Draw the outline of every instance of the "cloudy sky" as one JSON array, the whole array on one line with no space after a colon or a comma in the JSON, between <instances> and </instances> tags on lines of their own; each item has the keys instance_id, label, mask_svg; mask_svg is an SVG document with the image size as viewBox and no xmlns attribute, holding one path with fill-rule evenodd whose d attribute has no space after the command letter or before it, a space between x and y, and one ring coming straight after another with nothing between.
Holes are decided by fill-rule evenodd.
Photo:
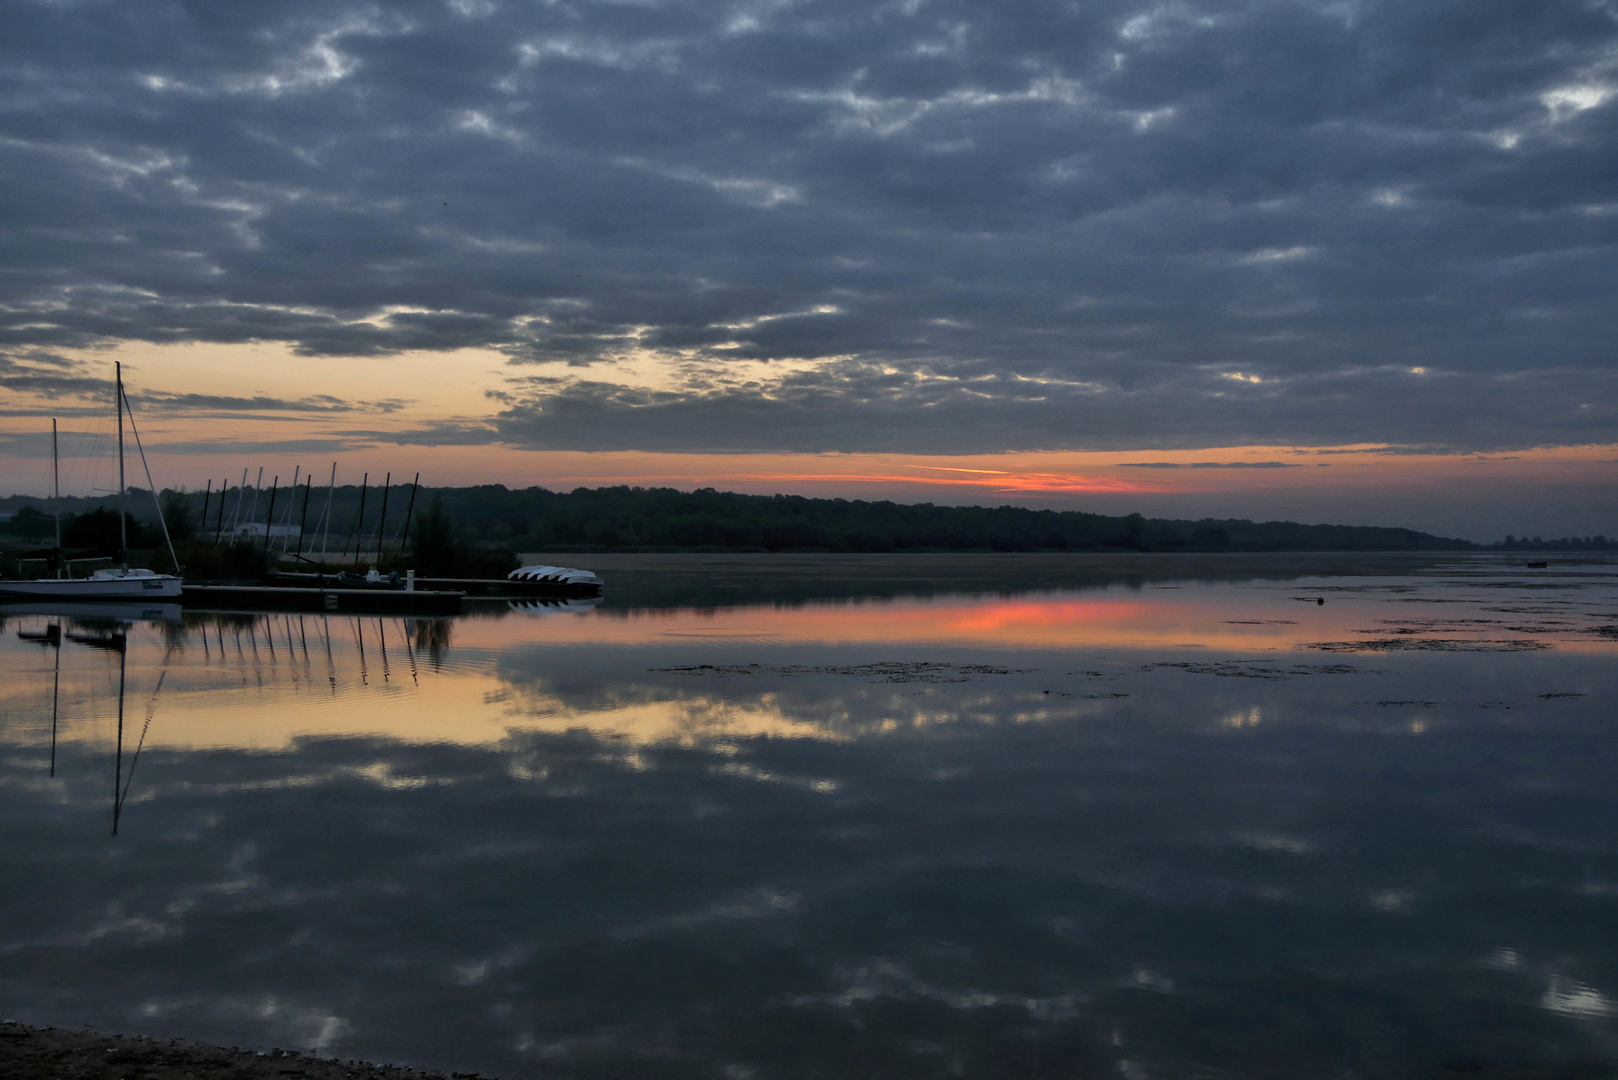
<instances>
[{"instance_id":1,"label":"cloudy sky","mask_svg":"<svg viewBox=\"0 0 1618 1080\"><path fill-rule=\"evenodd\" d=\"M424 0L404 3L8 0L0 46L0 489L43 491L52 415L75 448L105 432L110 362L123 360L159 484L199 486L245 468L423 472L423 482L572 485L608 482L1412 525L1487 539L1509 532L1618 532L1618 2L1608 0L1143 2Z\"/></svg>"}]
</instances>

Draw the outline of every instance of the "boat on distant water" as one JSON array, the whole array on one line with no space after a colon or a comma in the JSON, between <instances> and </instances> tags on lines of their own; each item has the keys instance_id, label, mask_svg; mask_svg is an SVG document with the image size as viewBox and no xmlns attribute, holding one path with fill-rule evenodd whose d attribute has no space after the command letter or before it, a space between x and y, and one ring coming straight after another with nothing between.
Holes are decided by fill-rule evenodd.
<instances>
[{"instance_id":1,"label":"boat on distant water","mask_svg":"<svg viewBox=\"0 0 1618 1080\"><path fill-rule=\"evenodd\" d=\"M0 579L0 598L17 597L38 600L88 601L149 601L180 598L183 581L179 576L128 566L125 464L123 433L127 402L121 377L121 364L115 362L114 396L118 427L119 537L119 566L97 570L85 577L75 578L68 575L62 556L59 510L57 516L53 576L30 580ZM60 499L56 427L53 419L52 459L54 496ZM178 564L159 505L157 517L172 558ZM136 430L136 444L150 485L150 471Z\"/></svg>"}]
</instances>

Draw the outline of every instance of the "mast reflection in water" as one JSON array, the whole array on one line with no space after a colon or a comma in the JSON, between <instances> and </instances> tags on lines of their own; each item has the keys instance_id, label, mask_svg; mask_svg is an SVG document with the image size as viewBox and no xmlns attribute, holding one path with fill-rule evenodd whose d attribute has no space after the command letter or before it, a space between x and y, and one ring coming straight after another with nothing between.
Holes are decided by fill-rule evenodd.
<instances>
[{"instance_id":1,"label":"mast reflection in water","mask_svg":"<svg viewBox=\"0 0 1618 1080\"><path fill-rule=\"evenodd\" d=\"M1464 560L1394 575L1219 581L1172 579L1040 593L1010 589L826 602L682 606L489 611L451 621L162 613L123 621L7 608L0 707L0 819L8 838L0 903L0 1000L20 1019L288 1047L500 1075L1064 1075L1399 1076L1610 1072L1618 1039L1618 799L1612 791L1618 592L1607 564L1538 571ZM104 768L113 773L111 838Z\"/></svg>"}]
</instances>

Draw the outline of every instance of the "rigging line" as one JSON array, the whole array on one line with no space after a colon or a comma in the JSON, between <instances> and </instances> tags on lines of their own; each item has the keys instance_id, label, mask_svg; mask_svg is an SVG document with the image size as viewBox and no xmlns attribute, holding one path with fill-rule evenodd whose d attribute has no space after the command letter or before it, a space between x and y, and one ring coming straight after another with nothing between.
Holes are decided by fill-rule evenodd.
<instances>
[{"instance_id":1,"label":"rigging line","mask_svg":"<svg viewBox=\"0 0 1618 1080\"><path fill-rule=\"evenodd\" d=\"M123 398L124 411L128 418L131 432L134 436L152 497L158 520L171 556L172 563L177 573L181 570L158 495L135 423L127 395L120 382L119 391Z\"/></svg>"},{"instance_id":2,"label":"rigging line","mask_svg":"<svg viewBox=\"0 0 1618 1080\"><path fill-rule=\"evenodd\" d=\"M233 543L236 538L236 531L241 519L247 487L248 468L244 467L242 479L238 487L237 498L232 514L232 533Z\"/></svg>"},{"instance_id":3,"label":"rigging line","mask_svg":"<svg viewBox=\"0 0 1618 1080\"><path fill-rule=\"evenodd\" d=\"M90 498L96 493L105 491L92 483L92 479L99 479L100 467L105 464L106 448L110 438L110 419L103 416L89 418L89 427L67 433L70 437L68 459L71 463L66 479L70 490L88 493L78 498Z\"/></svg>"},{"instance_id":4,"label":"rigging line","mask_svg":"<svg viewBox=\"0 0 1618 1080\"><path fill-rule=\"evenodd\" d=\"M138 760L155 713L156 700L166 678L167 670L160 673L158 682L147 705L142 732L131 760L130 768L121 794L118 800L118 807L121 809L133 780Z\"/></svg>"},{"instance_id":5,"label":"rigging line","mask_svg":"<svg viewBox=\"0 0 1618 1080\"><path fill-rule=\"evenodd\" d=\"M262 479L264 467L260 466L258 472L257 478L253 487L253 497L247 515L243 520L243 524L251 524L256 517L256 508L262 485Z\"/></svg>"}]
</instances>

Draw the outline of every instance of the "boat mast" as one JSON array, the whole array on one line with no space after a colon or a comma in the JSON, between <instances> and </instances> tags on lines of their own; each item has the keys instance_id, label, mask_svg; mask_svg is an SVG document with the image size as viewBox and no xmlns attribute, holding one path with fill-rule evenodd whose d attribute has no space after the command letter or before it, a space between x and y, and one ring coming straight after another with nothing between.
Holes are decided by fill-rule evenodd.
<instances>
[{"instance_id":1,"label":"boat mast","mask_svg":"<svg viewBox=\"0 0 1618 1080\"><path fill-rule=\"evenodd\" d=\"M381 511L381 516L378 524L376 546L376 560L380 561L382 557L382 551L384 544L384 531L389 489L391 482L391 470L386 475Z\"/></svg>"},{"instance_id":2,"label":"boat mast","mask_svg":"<svg viewBox=\"0 0 1618 1080\"><path fill-rule=\"evenodd\" d=\"M121 362L115 362L115 405L117 417L118 445L120 552L120 558L123 569L128 570L127 540L125 467L123 439L123 397L121 377Z\"/></svg>"},{"instance_id":3,"label":"boat mast","mask_svg":"<svg viewBox=\"0 0 1618 1080\"><path fill-rule=\"evenodd\" d=\"M59 580L63 575L60 518L59 458L58 449L58 426L56 418L52 418L52 425L53 505L54 503L56 560L55 575Z\"/></svg>"},{"instance_id":4,"label":"boat mast","mask_svg":"<svg viewBox=\"0 0 1618 1080\"><path fill-rule=\"evenodd\" d=\"M322 517L321 560L323 565L327 557L327 546L331 516L332 505L335 489L335 477L337 473L337 462L333 461L330 484L328 490L328 497Z\"/></svg>"}]
</instances>

